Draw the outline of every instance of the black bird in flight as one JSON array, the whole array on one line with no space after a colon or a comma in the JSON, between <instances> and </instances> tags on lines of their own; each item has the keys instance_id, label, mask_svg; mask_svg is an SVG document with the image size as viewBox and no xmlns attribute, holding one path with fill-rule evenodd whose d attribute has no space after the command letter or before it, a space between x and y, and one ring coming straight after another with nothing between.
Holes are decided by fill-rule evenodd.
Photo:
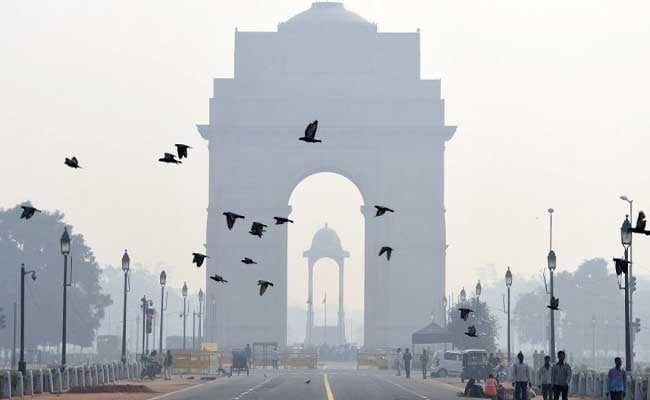
<instances>
[{"instance_id":1,"label":"black bird in flight","mask_svg":"<svg viewBox=\"0 0 650 400\"><path fill-rule=\"evenodd\" d=\"M159 159L160 162L167 163L181 164L182 162L176 159L174 154L168 153L164 153L164 157Z\"/></svg>"},{"instance_id":2,"label":"black bird in flight","mask_svg":"<svg viewBox=\"0 0 650 400\"><path fill-rule=\"evenodd\" d=\"M387 212L395 213L394 212L394 210L387 207L375 205L375 207L377 211L375 216L377 217L382 216Z\"/></svg>"},{"instance_id":3,"label":"black bird in flight","mask_svg":"<svg viewBox=\"0 0 650 400\"><path fill-rule=\"evenodd\" d=\"M467 332L465 332L465 335L472 337L477 337L476 329L474 325L472 325L467 328Z\"/></svg>"},{"instance_id":4,"label":"black bird in flight","mask_svg":"<svg viewBox=\"0 0 650 400\"><path fill-rule=\"evenodd\" d=\"M188 156L188 152L187 150L193 148L189 146L184 144L175 144L175 146L177 150L177 154L179 159L187 158Z\"/></svg>"},{"instance_id":5,"label":"black bird in flight","mask_svg":"<svg viewBox=\"0 0 650 400\"><path fill-rule=\"evenodd\" d=\"M227 224L229 230L233 230L232 229L237 219L245 219L245 217L241 215L231 212L224 212L223 215L226 216Z\"/></svg>"},{"instance_id":6,"label":"black bird in flight","mask_svg":"<svg viewBox=\"0 0 650 400\"><path fill-rule=\"evenodd\" d=\"M385 252L387 260L390 260L392 255L393 249L392 247L387 246L383 246L380 251L378 256L382 256Z\"/></svg>"},{"instance_id":7,"label":"black bird in flight","mask_svg":"<svg viewBox=\"0 0 650 400\"><path fill-rule=\"evenodd\" d=\"M192 253L193 257L193 258L192 262L196 264L197 267L201 267L202 266L205 259L206 258L210 258L209 256L199 253Z\"/></svg>"},{"instance_id":8,"label":"black bird in flight","mask_svg":"<svg viewBox=\"0 0 650 400\"><path fill-rule=\"evenodd\" d=\"M253 264L257 264L257 262L256 262L250 258L246 257L242 259L241 262L248 265Z\"/></svg>"},{"instance_id":9,"label":"black bird in flight","mask_svg":"<svg viewBox=\"0 0 650 400\"><path fill-rule=\"evenodd\" d=\"M20 219L27 219L27 220L33 217L36 211L40 213L42 211L31 206L20 206L23 210L21 214Z\"/></svg>"},{"instance_id":10,"label":"black bird in flight","mask_svg":"<svg viewBox=\"0 0 650 400\"><path fill-rule=\"evenodd\" d=\"M216 282L226 283L229 282L222 277L222 276L215 274L214 276L210 276L210 279L214 280Z\"/></svg>"},{"instance_id":11,"label":"black bird in flight","mask_svg":"<svg viewBox=\"0 0 650 400\"><path fill-rule=\"evenodd\" d=\"M64 164L67 165L67 166L75 169L80 168L77 158L74 156L71 158L65 158Z\"/></svg>"},{"instance_id":12,"label":"black bird in flight","mask_svg":"<svg viewBox=\"0 0 650 400\"><path fill-rule=\"evenodd\" d=\"M315 140L315 136L318 128L318 121L316 120L306 126L304 136L299 138L299 140L309 143L318 143L323 141L316 139Z\"/></svg>"},{"instance_id":13,"label":"black bird in flight","mask_svg":"<svg viewBox=\"0 0 650 400\"><path fill-rule=\"evenodd\" d=\"M627 275L628 271L628 266L630 262L623 259L615 258L613 260L615 263L615 269L617 276L619 276L623 273Z\"/></svg>"},{"instance_id":14,"label":"black bird in flight","mask_svg":"<svg viewBox=\"0 0 650 400\"><path fill-rule=\"evenodd\" d=\"M550 301L550 305L547 305L547 309L548 308L555 311L559 310L559 298L552 296Z\"/></svg>"},{"instance_id":15,"label":"black bird in flight","mask_svg":"<svg viewBox=\"0 0 650 400\"><path fill-rule=\"evenodd\" d=\"M260 286L260 290L259 293L261 297L267 290L269 286L273 287L274 285L274 284L268 281L262 280L258 280L258 284L256 285Z\"/></svg>"},{"instance_id":16,"label":"black bird in flight","mask_svg":"<svg viewBox=\"0 0 650 400\"><path fill-rule=\"evenodd\" d=\"M275 221L276 221L276 225L281 225L287 223L294 223L294 221L287 218L281 217L274 217Z\"/></svg>"},{"instance_id":17,"label":"black bird in flight","mask_svg":"<svg viewBox=\"0 0 650 400\"><path fill-rule=\"evenodd\" d=\"M634 230L637 232L641 233L645 231L646 223L646 219L645 215L643 211L640 211L638 215L636 226Z\"/></svg>"},{"instance_id":18,"label":"black bird in flight","mask_svg":"<svg viewBox=\"0 0 650 400\"><path fill-rule=\"evenodd\" d=\"M249 232L252 235L257 236L261 238L264 232L267 232L263 229L267 227L267 225L257 222L253 222L251 228Z\"/></svg>"},{"instance_id":19,"label":"black bird in flight","mask_svg":"<svg viewBox=\"0 0 650 400\"><path fill-rule=\"evenodd\" d=\"M309 379L304 382L306 384L307 384L311 383L311 379Z\"/></svg>"},{"instance_id":20,"label":"black bird in flight","mask_svg":"<svg viewBox=\"0 0 650 400\"><path fill-rule=\"evenodd\" d=\"M469 314L473 312L473 310L466 308L459 308L460 313L460 317L462 320L467 321Z\"/></svg>"}]
</instances>

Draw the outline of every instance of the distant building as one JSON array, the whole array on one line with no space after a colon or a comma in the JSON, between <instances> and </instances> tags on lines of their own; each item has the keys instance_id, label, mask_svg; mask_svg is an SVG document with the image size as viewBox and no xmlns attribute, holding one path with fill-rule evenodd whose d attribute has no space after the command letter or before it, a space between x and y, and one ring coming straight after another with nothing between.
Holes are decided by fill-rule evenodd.
<instances>
[{"instance_id":1,"label":"distant building","mask_svg":"<svg viewBox=\"0 0 650 400\"><path fill-rule=\"evenodd\" d=\"M207 218L207 275L220 274L230 281L225 286L208 280L206 340L219 343L223 347L237 347L257 341L287 342L287 226L270 226L262 239L247 233L253 220L271 224L273 216L286 216L292 213L287 201L293 189L308 176L320 172L335 172L348 178L360 189L365 205L361 211L365 218L364 326L365 346L407 345L413 332L430 322L431 313L442 322L445 290L445 258L444 157L445 143L454 135L455 127L445 125L440 81L420 79L420 33L379 33L376 25L345 9L341 3L320 2L278 26L277 32L235 32L235 78L214 80L209 124L197 127L209 144L210 158L209 202ZM298 141L307 123L317 119L321 124L317 135L324 143L310 144ZM245 215L230 232L226 226L223 211L232 211ZM276 284L261 298L255 285L258 279L270 280ZM375 219L375 204L390 206L397 213ZM384 244L396 249L390 262L376 255ZM244 269L238 262L244 256L260 261L260 265Z\"/></svg>"}]
</instances>

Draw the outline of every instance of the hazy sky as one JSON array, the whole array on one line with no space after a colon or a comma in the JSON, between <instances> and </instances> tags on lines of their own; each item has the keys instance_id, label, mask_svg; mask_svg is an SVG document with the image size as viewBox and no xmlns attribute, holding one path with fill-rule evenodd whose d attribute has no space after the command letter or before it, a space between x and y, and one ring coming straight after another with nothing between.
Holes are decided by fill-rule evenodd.
<instances>
[{"instance_id":1,"label":"hazy sky","mask_svg":"<svg viewBox=\"0 0 650 400\"><path fill-rule=\"evenodd\" d=\"M348 0L346 7L379 24L380 31L422 31L422 77L441 78L448 124L460 126L446 149L448 253L448 289L474 285L477 276L500 278L509 264L515 274L532 275L545 265L548 242L547 208L555 207L555 244L560 269L574 267L583 259L598 256L610 258L621 253L618 230L627 206L617 196L628 193L638 206L650 209L649 161L650 117L650 4L644 1L575 0L467 2L423 0ZM0 2L0 134L2 141L0 206L7 207L31 198L39 208L61 210L92 247L101 263L118 264L125 247L137 263L170 266L177 286L184 277L192 287L203 285L204 272L190 265L190 252L203 249L207 200L208 161L207 146L195 130L195 123L207 123L213 77L232 77L234 27L244 30L275 30L278 23L311 6L309 0L167 1L76 0L42 1L6 0ZM188 161L179 167L159 164L156 159L179 141L193 145ZM650 257L650 238L636 239L637 272L647 274ZM304 279L292 272L291 302L304 305ZM358 200L353 190L327 197L330 206L348 207ZM301 253L316 228L324 222L322 214L290 249ZM76 172L63 166L64 156L76 154L85 168ZM334 268L325 262L323 284L335 282ZM361 249L361 244L345 232L347 249ZM354 254L350 269L360 268L362 255ZM347 289L358 294L351 307L360 307L360 287Z\"/></svg>"}]
</instances>

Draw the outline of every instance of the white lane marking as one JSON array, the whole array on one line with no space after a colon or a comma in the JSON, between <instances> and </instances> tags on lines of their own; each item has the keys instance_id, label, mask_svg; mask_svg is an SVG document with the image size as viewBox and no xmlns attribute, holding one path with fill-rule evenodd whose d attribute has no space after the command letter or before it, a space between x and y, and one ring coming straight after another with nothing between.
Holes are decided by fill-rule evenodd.
<instances>
[{"instance_id":1,"label":"white lane marking","mask_svg":"<svg viewBox=\"0 0 650 400\"><path fill-rule=\"evenodd\" d=\"M430 400L429 398L413 390L407 388L401 385L390 381L391 380L385 379L380 379L403 390L410 393L415 395L424 400Z\"/></svg>"},{"instance_id":2,"label":"white lane marking","mask_svg":"<svg viewBox=\"0 0 650 400\"><path fill-rule=\"evenodd\" d=\"M276 377L271 377L270 379L266 379L262 382L248 389L248 390L241 393L236 397L235 397L231 400L239 400L251 392L259 388L265 384L273 380Z\"/></svg>"},{"instance_id":3,"label":"white lane marking","mask_svg":"<svg viewBox=\"0 0 650 400\"><path fill-rule=\"evenodd\" d=\"M154 397L147 399L148 400L157 400L165 398L172 395L191 390L196 389L205 385L212 384L216 383L221 381L223 379L215 379L215 380L191 386L184 388L171 392Z\"/></svg>"}]
</instances>

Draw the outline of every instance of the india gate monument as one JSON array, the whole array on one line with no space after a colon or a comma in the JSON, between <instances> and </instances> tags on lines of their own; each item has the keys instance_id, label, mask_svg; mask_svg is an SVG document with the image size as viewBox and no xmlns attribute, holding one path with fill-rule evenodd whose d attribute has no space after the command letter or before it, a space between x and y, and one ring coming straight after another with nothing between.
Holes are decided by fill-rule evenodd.
<instances>
[{"instance_id":1,"label":"india gate monument","mask_svg":"<svg viewBox=\"0 0 650 400\"><path fill-rule=\"evenodd\" d=\"M226 348L257 342L287 343L288 241L287 225L274 225L273 216L292 217L288 198L299 183L315 173L330 172L345 176L359 188L364 204L360 210L365 219L364 289L364 322L364 345L369 347L410 345L412 333L430 323L432 314L439 324L444 318L446 236L444 194L444 155L446 142L452 138L456 127L445 125L441 81L420 79L420 31L400 33L379 32L377 25L346 9L341 2L316 2L307 10L279 24L276 32L235 32L234 77L215 79L209 106L209 124L197 126L209 146L209 204L207 209L206 276L220 274L229 284L216 284L207 278L205 339ZM298 140L309 122L319 120L318 137L324 142L307 144ZM246 216L229 231L222 214L228 210ZM269 225L261 238L248 234L253 221ZM260 298L256 284L260 278L275 284ZM390 261L377 255L383 245L395 248ZM396 211L377 218L375 205L388 206ZM248 256L259 263L245 266L239 261ZM305 252L311 263L320 254Z\"/></svg>"}]
</instances>

